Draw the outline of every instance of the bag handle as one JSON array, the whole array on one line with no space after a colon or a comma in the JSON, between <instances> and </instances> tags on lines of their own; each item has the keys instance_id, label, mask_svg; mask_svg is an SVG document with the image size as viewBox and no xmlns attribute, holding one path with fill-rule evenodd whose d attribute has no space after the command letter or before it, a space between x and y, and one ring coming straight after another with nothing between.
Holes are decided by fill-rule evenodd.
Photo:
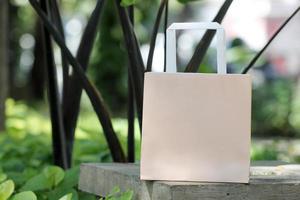
<instances>
[{"instance_id":1,"label":"bag handle","mask_svg":"<svg viewBox=\"0 0 300 200\"><path fill-rule=\"evenodd\" d=\"M173 73L177 72L176 53L176 30L186 30L203 29L216 30L217 32L217 70L218 74L227 74L226 63L225 50L226 46L225 39L225 32L223 28L219 23L213 22L206 22L204 23L175 23L171 24L167 30L166 53L166 71L169 72L173 72Z\"/></svg>"}]
</instances>

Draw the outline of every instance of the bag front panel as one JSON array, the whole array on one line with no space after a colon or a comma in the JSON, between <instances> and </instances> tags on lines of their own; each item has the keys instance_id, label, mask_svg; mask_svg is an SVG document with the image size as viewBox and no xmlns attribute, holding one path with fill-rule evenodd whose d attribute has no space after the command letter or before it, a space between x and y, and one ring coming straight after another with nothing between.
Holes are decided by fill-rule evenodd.
<instances>
[{"instance_id":1,"label":"bag front panel","mask_svg":"<svg viewBox=\"0 0 300 200\"><path fill-rule=\"evenodd\" d=\"M206 74L172 73L146 73L145 77L144 92L143 130L141 164L141 178L149 180L205 181L214 182L248 182L249 178L250 152L251 95L251 80L249 75L228 75Z\"/></svg>"}]
</instances>

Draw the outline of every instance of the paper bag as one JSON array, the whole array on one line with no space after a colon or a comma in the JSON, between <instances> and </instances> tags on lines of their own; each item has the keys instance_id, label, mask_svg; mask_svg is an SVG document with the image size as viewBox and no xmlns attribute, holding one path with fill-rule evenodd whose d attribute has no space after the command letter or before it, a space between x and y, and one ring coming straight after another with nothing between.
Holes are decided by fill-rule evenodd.
<instances>
[{"instance_id":1,"label":"paper bag","mask_svg":"<svg viewBox=\"0 0 300 200\"><path fill-rule=\"evenodd\" d=\"M251 105L251 80L249 75L233 74L226 74L225 45L224 29L217 23L174 23L167 29L167 73L151 72L145 74L144 91L143 122L141 156L141 166L140 177L144 180L194 181L217 182L228 182L247 183L249 179L250 155ZM217 48L218 74L182 73L176 73L176 48L175 33L176 29L212 29L217 30Z\"/></svg>"}]
</instances>

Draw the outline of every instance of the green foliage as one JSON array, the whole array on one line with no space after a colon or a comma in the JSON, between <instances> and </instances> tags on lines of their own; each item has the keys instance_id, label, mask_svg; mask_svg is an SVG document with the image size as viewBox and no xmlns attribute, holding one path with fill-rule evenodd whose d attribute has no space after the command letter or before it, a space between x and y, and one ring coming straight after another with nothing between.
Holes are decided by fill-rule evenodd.
<instances>
[{"instance_id":1,"label":"green foliage","mask_svg":"<svg viewBox=\"0 0 300 200\"><path fill-rule=\"evenodd\" d=\"M34 192L39 200L56 200L62 198L71 198L67 194L72 194L72 200L95 200L95 197L77 191L76 188L78 183L79 167L75 167L64 172L58 167L48 166L52 161L51 155L50 132L48 118L34 109L27 107L23 102L15 102L10 99L7 103L8 129L7 133L0 135L0 183L6 180L7 178L13 180L15 184L15 193L21 192L29 195L28 191ZM82 162L100 162L112 161L104 139L101 133L102 129L97 122L96 116L89 114L93 111L85 110L79 121L78 128L76 131L76 140L74 152L75 166ZM295 148L288 143L274 142L270 144L255 145L260 142L253 140L251 155L252 160L274 160L278 159L287 161L296 162L300 160L295 153ZM127 126L126 125L126 120L114 119L114 127L118 133L124 148L126 143L125 139ZM112 200L118 199L125 200L131 199L133 194L131 190L121 194L120 189L115 188L108 197ZM278 84L274 89L270 90L264 89L260 92L278 92L287 92L282 82L280 87ZM285 99L273 101L275 108L286 110L276 104L284 105ZM137 134L136 149L137 159L139 159L139 134ZM261 100L256 99L257 105L262 104ZM280 99L283 94L275 95ZM278 151L283 146L285 151ZM10 190L5 190L6 194ZM274 113L279 112L275 110Z\"/></svg>"},{"instance_id":2,"label":"green foliage","mask_svg":"<svg viewBox=\"0 0 300 200\"><path fill-rule=\"evenodd\" d=\"M252 103L253 109L252 108L253 114L252 122L253 130L253 134L257 136L293 136L297 134L290 123L290 118L293 110L293 105L295 101L293 93L293 81L285 79L279 79L275 81L272 80L265 83L254 88L253 94L253 99Z\"/></svg>"},{"instance_id":3,"label":"green foliage","mask_svg":"<svg viewBox=\"0 0 300 200\"><path fill-rule=\"evenodd\" d=\"M269 146L261 147L256 147L252 148L251 154L251 158L254 160L278 160L278 153L277 149L273 146L267 145Z\"/></svg>"},{"instance_id":4,"label":"green foliage","mask_svg":"<svg viewBox=\"0 0 300 200\"><path fill-rule=\"evenodd\" d=\"M92 55L91 61L91 65L89 68L89 73L102 94L104 99L108 102L109 108L113 111L117 111L119 114L125 106L124 104L126 101L126 90L127 80L126 76L127 68L126 52L122 46L122 40L123 40L120 27L117 16L115 6L113 1L107 1L105 7L102 17L101 24L99 27L101 34L98 35Z\"/></svg>"},{"instance_id":5,"label":"green foliage","mask_svg":"<svg viewBox=\"0 0 300 200\"><path fill-rule=\"evenodd\" d=\"M117 187L114 187L110 193L109 193L105 199L106 200L132 200L133 198L133 192L132 190L128 190L124 192L121 192L120 188L116 186ZM100 200L104 200L104 198L100 198Z\"/></svg>"},{"instance_id":6,"label":"green foliage","mask_svg":"<svg viewBox=\"0 0 300 200\"><path fill-rule=\"evenodd\" d=\"M10 1L9 11L10 15L9 20L9 26L12 27L8 29L10 38L9 42L10 50L10 67L14 74L15 78L10 86L13 89L17 85L24 87L28 80L28 71L20 60L21 56L24 51L19 44L19 40L25 33L29 34L34 32L35 20L34 14L31 9L28 9L28 1Z\"/></svg>"},{"instance_id":7,"label":"green foliage","mask_svg":"<svg viewBox=\"0 0 300 200\"><path fill-rule=\"evenodd\" d=\"M127 6L134 5L136 2L136 0L122 0L121 3L122 6Z\"/></svg>"},{"instance_id":8,"label":"green foliage","mask_svg":"<svg viewBox=\"0 0 300 200\"><path fill-rule=\"evenodd\" d=\"M15 186L13 181L12 180L8 180L0 184L0 200L7 200L12 194L14 190L14 188Z\"/></svg>"},{"instance_id":9,"label":"green foliage","mask_svg":"<svg viewBox=\"0 0 300 200\"><path fill-rule=\"evenodd\" d=\"M199 0L176 0L179 2L184 4L187 3L195 1L201 1Z\"/></svg>"},{"instance_id":10,"label":"green foliage","mask_svg":"<svg viewBox=\"0 0 300 200\"><path fill-rule=\"evenodd\" d=\"M72 198L73 194L71 193L68 194L59 199L60 200L72 200Z\"/></svg>"},{"instance_id":11,"label":"green foliage","mask_svg":"<svg viewBox=\"0 0 300 200\"><path fill-rule=\"evenodd\" d=\"M50 138L50 131L48 119L37 113L28 111L28 108L22 104L17 105L11 99L8 103L7 116L8 114L7 127L8 131L6 135L0 137L0 166L5 171L0 173L0 200L7 200L13 193L16 185L16 192L23 191L12 198L17 199L44 199L55 200L60 199L64 200L77 199L84 199L83 195L77 192L76 187L78 180L78 168L74 168L65 172L61 168L54 166L48 166L52 162ZM105 23L98 40L98 51L96 56L100 60L95 64L101 66L94 69L101 71L102 75L97 73L96 77L100 78L96 82L98 86L105 90L104 97L108 99L112 92L119 94L118 98L110 97L113 105L118 105L122 102L126 102L126 96L124 86L127 80L124 77L124 64L126 60L123 49L120 51L122 37L119 25L118 26L111 4L106 17ZM269 96L269 90L273 96L279 101L275 103L273 98L268 99L267 105L262 109L253 109L259 112L254 114L255 119L259 119L254 123L255 130L264 132L269 131L269 124L279 132L289 130L290 126L289 118L291 101L289 97L292 96L290 91L284 89L285 86L274 84L271 90L266 89L267 92L263 91L261 95ZM76 132L85 136L78 139L75 144L75 165L80 162L87 161L111 161L111 157L103 137L99 132L103 132L101 128L95 126L94 120L87 119L89 125L84 125L80 124ZM271 149L257 149L253 148L252 159L277 159L278 152ZM127 200L132 199L133 193L131 190L121 194L120 189L115 188L107 198L112 200L116 199ZM121 0L122 6L129 6L135 4L137 0ZM124 148L125 144L122 134L127 131L124 125L119 133ZM259 98L254 100L254 106L262 107ZM197 0L177 0L182 3L186 3ZM275 107L274 114L277 116L271 118L270 114ZM17 15L23 19L21 10ZM264 120L272 123L260 123ZM48 128L39 127L44 125ZM106 75L111 73L111 77ZM5 181L8 177L10 180ZM27 26L24 22L23 26ZM116 120L116 124L120 121Z\"/></svg>"},{"instance_id":12,"label":"green foliage","mask_svg":"<svg viewBox=\"0 0 300 200\"><path fill-rule=\"evenodd\" d=\"M7 179L7 175L5 173L1 172L0 173L0 183Z\"/></svg>"},{"instance_id":13,"label":"green foliage","mask_svg":"<svg viewBox=\"0 0 300 200\"><path fill-rule=\"evenodd\" d=\"M96 200L93 196L77 191L79 169L78 164L84 162L104 162L111 161L111 157L102 134L101 126L97 122L97 116L91 115L91 111L85 110L79 120L78 127L76 131L76 139L74 153L74 166L71 170L64 171L60 168L55 166L49 166L52 161L51 150L50 123L47 116L43 114L43 110L39 108L40 112L27 106L22 102L16 102L12 100L7 100L7 132L0 135L0 183L4 181L8 178L13 180L15 184L15 193L22 192L22 195L29 195L28 191L34 192L39 200L57 200L72 192L72 200ZM126 144L125 136L126 134L126 120L115 119L114 124L115 128L118 133L124 148ZM137 145L140 143L137 141Z\"/></svg>"},{"instance_id":14,"label":"green foliage","mask_svg":"<svg viewBox=\"0 0 300 200\"><path fill-rule=\"evenodd\" d=\"M82 162L99 162L112 161L106 144L102 134L98 132L103 131L97 121L96 116L89 114L92 112L86 110L83 115L79 120L79 125L76 131L77 139L75 143L74 161L75 167L69 170L65 171L58 167L48 165L52 162L51 149L50 125L47 117L43 115L43 112L36 112L35 109L30 108L21 102L15 102L9 99L7 102L7 132L0 135L0 183L4 181L8 178L14 181L15 185L15 190L4 189L5 194L16 193L12 198L19 199L27 195L29 200L33 193L40 200L57 200L61 198L70 198L72 193L72 200L96 200L93 196L77 191L79 169L78 164ZM114 120L115 129L118 132L124 148L126 143L125 137L126 133L126 120ZM127 192L119 196L130 200L131 192Z\"/></svg>"},{"instance_id":15,"label":"green foliage","mask_svg":"<svg viewBox=\"0 0 300 200\"><path fill-rule=\"evenodd\" d=\"M64 178L65 173L64 173L63 169L62 169L59 167L54 166L50 166L50 167L45 168L43 172L43 173L47 179L49 184L51 188L57 186Z\"/></svg>"},{"instance_id":16,"label":"green foliage","mask_svg":"<svg viewBox=\"0 0 300 200\"><path fill-rule=\"evenodd\" d=\"M42 114L42 109L40 113L20 102L15 102L10 99L7 103L8 129L7 133L0 135L0 183L6 180L7 178L13 180L15 184L15 193L33 191L39 200L57 200L61 198L71 198L63 196L72 193L72 200L95 200L95 197L77 191L79 168L78 166L64 172L58 167L48 166L52 162L51 151L51 143L49 123L48 118ZM78 128L76 131L76 137L74 157L74 162L75 166L82 162L103 162L112 161L105 141L101 133L102 129L97 122L97 118L89 110L85 110L79 120ZM277 142L265 145L256 145L259 141L253 141L251 154L252 160L273 160L277 159L295 162L300 160L295 153L295 149L287 141L285 144ZM126 120L122 119L113 119L115 129L122 142L123 148L125 148L126 142ZM121 192L116 188L111 193L109 197L112 200L118 199L125 200L131 199L133 194L132 191ZM137 159L139 160L140 149L139 144L140 141L139 134L136 134L136 149ZM277 86L272 92L286 92L286 86ZM282 103L278 100L273 102L276 108L285 110L287 108L280 108L276 102L283 106L285 99L282 99ZM257 105L262 104L261 100L257 99ZM285 151L278 151L283 146ZM263 92L270 92L270 90L264 89ZM278 95L279 100L282 94ZM265 105L261 108L265 109Z\"/></svg>"},{"instance_id":17,"label":"green foliage","mask_svg":"<svg viewBox=\"0 0 300 200\"><path fill-rule=\"evenodd\" d=\"M106 198L110 198L119 194L121 191L119 187L115 186L110 192L107 196Z\"/></svg>"},{"instance_id":18,"label":"green foliage","mask_svg":"<svg viewBox=\"0 0 300 200\"><path fill-rule=\"evenodd\" d=\"M4 170L6 174L14 177L17 185L23 185L25 180L29 179L39 171L43 169L51 163L52 163L51 146L51 132L49 119L44 110L40 108L30 108L23 102L16 102L10 99L6 102L7 110L7 123L6 121L7 130L5 134L0 134L0 167ZM78 126L76 130L76 139L74 147L74 161L73 163L75 166L83 162L108 162L112 160L100 126L97 118L92 112L94 111L90 107L83 110L78 122ZM114 127L122 143L124 150L126 146L126 140L127 130L126 119L114 119L113 121ZM139 159L139 132L136 136L137 159ZM84 93L82 100L84 104L87 100L85 94Z\"/></svg>"},{"instance_id":19,"label":"green foliage","mask_svg":"<svg viewBox=\"0 0 300 200\"><path fill-rule=\"evenodd\" d=\"M49 165L52 161L51 148L50 125L47 116L44 116L42 111L37 113L34 109L27 107L23 102L15 102L12 100L7 100L7 132L0 135L0 183L4 181L8 178L13 180L15 184L15 191L14 199L20 199L28 200L24 196L27 195L29 200L32 195L33 191L39 200L57 200L69 193L72 193L72 200L82 199L85 200L94 200L95 198L91 195L83 194L76 189L78 183L79 167L75 167L69 170L65 171L58 167ZM87 126L81 126L88 131L92 131L91 136L80 128L77 131L78 139L74 145L81 147L76 149L76 153L75 164L85 161L101 161L99 152L103 152L108 147L99 145L99 143L104 143L104 140L99 132L100 128L92 129L87 129L92 125L88 123ZM11 189L7 187L6 182L0 195L1 197L10 193ZM92 123L98 120L95 117Z\"/></svg>"},{"instance_id":20,"label":"green foliage","mask_svg":"<svg viewBox=\"0 0 300 200\"><path fill-rule=\"evenodd\" d=\"M65 173L64 172L62 169L56 166L47 166L43 171L43 172L35 176L28 180L25 184L21 189L23 191L30 190L34 191L45 190L49 190L57 186L64 178Z\"/></svg>"},{"instance_id":21,"label":"green foliage","mask_svg":"<svg viewBox=\"0 0 300 200\"><path fill-rule=\"evenodd\" d=\"M132 200L133 198L133 191L132 190L128 190L126 191L120 195L121 196L115 199L116 200Z\"/></svg>"},{"instance_id":22,"label":"green foliage","mask_svg":"<svg viewBox=\"0 0 300 200\"><path fill-rule=\"evenodd\" d=\"M75 167L71 169L66 171L65 174L63 181L55 188L51 191L48 194L49 199L54 200L58 199L67 193L73 194L72 195L72 200L77 199L78 199L78 195L76 191L76 190L73 189L76 188L76 187L78 183L79 167Z\"/></svg>"},{"instance_id":23,"label":"green foliage","mask_svg":"<svg viewBox=\"0 0 300 200\"><path fill-rule=\"evenodd\" d=\"M61 168L54 166L47 166L46 168L39 173L39 172L30 179L24 183L24 185L19 188L16 188L16 190L21 192L15 195L14 195L12 200L18 200L23 199L30 200L34 200L38 198L40 200L47 200L68 199L77 200L79 199L79 195L76 189L77 188L79 171L79 167L75 167L71 169L64 172ZM14 191L14 183L11 179L0 184L0 200L6 200L11 196ZM80 199L85 200L91 200L95 197L86 194L82 194Z\"/></svg>"},{"instance_id":24,"label":"green foliage","mask_svg":"<svg viewBox=\"0 0 300 200\"><path fill-rule=\"evenodd\" d=\"M300 143L300 139L289 140L291 139L276 139L272 138L274 139L252 139L251 152L251 158L253 161L260 160L275 160L282 161L290 163L299 163L299 152L298 148Z\"/></svg>"},{"instance_id":25,"label":"green foliage","mask_svg":"<svg viewBox=\"0 0 300 200\"><path fill-rule=\"evenodd\" d=\"M23 191L30 190L35 191L39 191L44 190L51 189L51 187L48 181L48 180L44 174L45 173L42 173L35 176L28 180L25 184L20 190Z\"/></svg>"},{"instance_id":26,"label":"green foliage","mask_svg":"<svg viewBox=\"0 0 300 200\"><path fill-rule=\"evenodd\" d=\"M12 197L12 200L37 200L37 198L35 194L33 192L29 191L24 191L26 192L21 192L17 194Z\"/></svg>"}]
</instances>

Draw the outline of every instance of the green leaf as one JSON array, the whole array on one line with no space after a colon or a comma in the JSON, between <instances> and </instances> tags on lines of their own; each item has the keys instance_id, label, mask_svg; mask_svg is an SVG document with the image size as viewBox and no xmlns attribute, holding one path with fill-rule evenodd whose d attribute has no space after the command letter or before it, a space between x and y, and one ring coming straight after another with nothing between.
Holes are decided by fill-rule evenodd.
<instances>
[{"instance_id":1,"label":"green leaf","mask_svg":"<svg viewBox=\"0 0 300 200\"><path fill-rule=\"evenodd\" d=\"M52 187L56 186L64 179L65 173L63 169L59 167L55 166L49 166L44 169L43 173L46 177L47 178L49 183L51 186Z\"/></svg>"},{"instance_id":2,"label":"green leaf","mask_svg":"<svg viewBox=\"0 0 300 200\"><path fill-rule=\"evenodd\" d=\"M20 190L23 191L27 191L29 190L34 191L38 191L42 190L49 189L51 188L51 184L50 186L47 178L44 174L40 174L38 175L37 175L28 180L25 184Z\"/></svg>"},{"instance_id":3,"label":"green leaf","mask_svg":"<svg viewBox=\"0 0 300 200\"><path fill-rule=\"evenodd\" d=\"M133 198L133 191L131 190L127 190L126 192L122 193L119 199L122 200L132 200Z\"/></svg>"},{"instance_id":4,"label":"green leaf","mask_svg":"<svg viewBox=\"0 0 300 200\"><path fill-rule=\"evenodd\" d=\"M121 5L125 7L128 6L134 5L136 2L136 0L122 0L121 3Z\"/></svg>"},{"instance_id":5,"label":"green leaf","mask_svg":"<svg viewBox=\"0 0 300 200\"><path fill-rule=\"evenodd\" d=\"M78 195L78 199L83 200L98 200L98 198L97 198L93 195L82 192L79 192Z\"/></svg>"},{"instance_id":6,"label":"green leaf","mask_svg":"<svg viewBox=\"0 0 300 200\"><path fill-rule=\"evenodd\" d=\"M24 191L26 192L22 192L17 194L13 196L11 200L37 200L37 198L35 194L31 191Z\"/></svg>"},{"instance_id":7,"label":"green leaf","mask_svg":"<svg viewBox=\"0 0 300 200\"><path fill-rule=\"evenodd\" d=\"M70 195L69 194L72 194L72 198L70 199L74 200L78 200L79 199L78 194L78 193L75 189L71 188L72 189L63 190L65 191L60 190L60 193L57 193L52 191L48 193L47 198L49 200L55 200L65 198L67 198L67 194L69 198Z\"/></svg>"},{"instance_id":8,"label":"green leaf","mask_svg":"<svg viewBox=\"0 0 300 200\"><path fill-rule=\"evenodd\" d=\"M115 186L110 192L107 196L107 198L110 198L118 194L119 192L120 194L120 188L117 186Z\"/></svg>"},{"instance_id":9,"label":"green leaf","mask_svg":"<svg viewBox=\"0 0 300 200\"><path fill-rule=\"evenodd\" d=\"M65 172L59 167L53 166L49 166L45 168L42 173L35 176L28 180L25 184L20 190L23 191L28 191L26 190L34 191L38 191L47 189L51 189L61 183L64 178L65 174Z\"/></svg>"},{"instance_id":10,"label":"green leaf","mask_svg":"<svg viewBox=\"0 0 300 200\"><path fill-rule=\"evenodd\" d=\"M176 0L179 2L184 4L187 3L195 1L201 1L199 0Z\"/></svg>"},{"instance_id":11,"label":"green leaf","mask_svg":"<svg viewBox=\"0 0 300 200\"><path fill-rule=\"evenodd\" d=\"M105 199L110 200L132 200L133 198L133 192L132 190L128 190L125 192L121 193L121 192L120 188L116 186L117 187L114 187L111 191L106 197ZM100 200L102 200L101 198Z\"/></svg>"},{"instance_id":12,"label":"green leaf","mask_svg":"<svg viewBox=\"0 0 300 200\"><path fill-rule=\"evenodd\" d=\"M60 198L59 200L72 200L72 195L73 197L72 193L70 193Z\"/></svg>"},{"instance_id":13,"label":"green leaf","mask_svg":"<svg viewBox=\"0 0 300 200\"><path fill-rule=\"evenodd\" d=\"M7 179L7 175L3 173L0 173L0 183L6 180Z\"/></svg>"},{"instance_id":14,"label":"green leaf","mask_svg":"<svg viewBox=\"0 0 300 200\"><path fill-rule=\"evenodd\" d=\"M76 167L66 171L65 174L64 180L53 190L49 192L48 197L49 200L56 200L60 197L68 193L72 192L73 189L78 183L79 167ZM75 194L73 194L73 199L75 199Z\"/></svg>"},{"instance_id":15,"label":"green leaf","mask_svg":"<svg viewBox=\"0 0 300 200\"><path fill-rule=\"evenodd\" d=\"M0 200L7 200L12 194L14 190L14 182L12 180L8 180L6 181L1 184L0 185Z\"/></svg>"},{"instance_id":16,"label":"green leaf","mask_svg":"<svg viewBox=\"0 0 300 200\"><path fill-rule=\"evenodd\" d=\"M80 166L76 167L70 169L66 171L65 172L64 180L58 185L61 189L62 187L66 189L67 189L75 187L78 183L79 178L79 174L80 170L79 167Z\"/></svg>"}]
</instances>

